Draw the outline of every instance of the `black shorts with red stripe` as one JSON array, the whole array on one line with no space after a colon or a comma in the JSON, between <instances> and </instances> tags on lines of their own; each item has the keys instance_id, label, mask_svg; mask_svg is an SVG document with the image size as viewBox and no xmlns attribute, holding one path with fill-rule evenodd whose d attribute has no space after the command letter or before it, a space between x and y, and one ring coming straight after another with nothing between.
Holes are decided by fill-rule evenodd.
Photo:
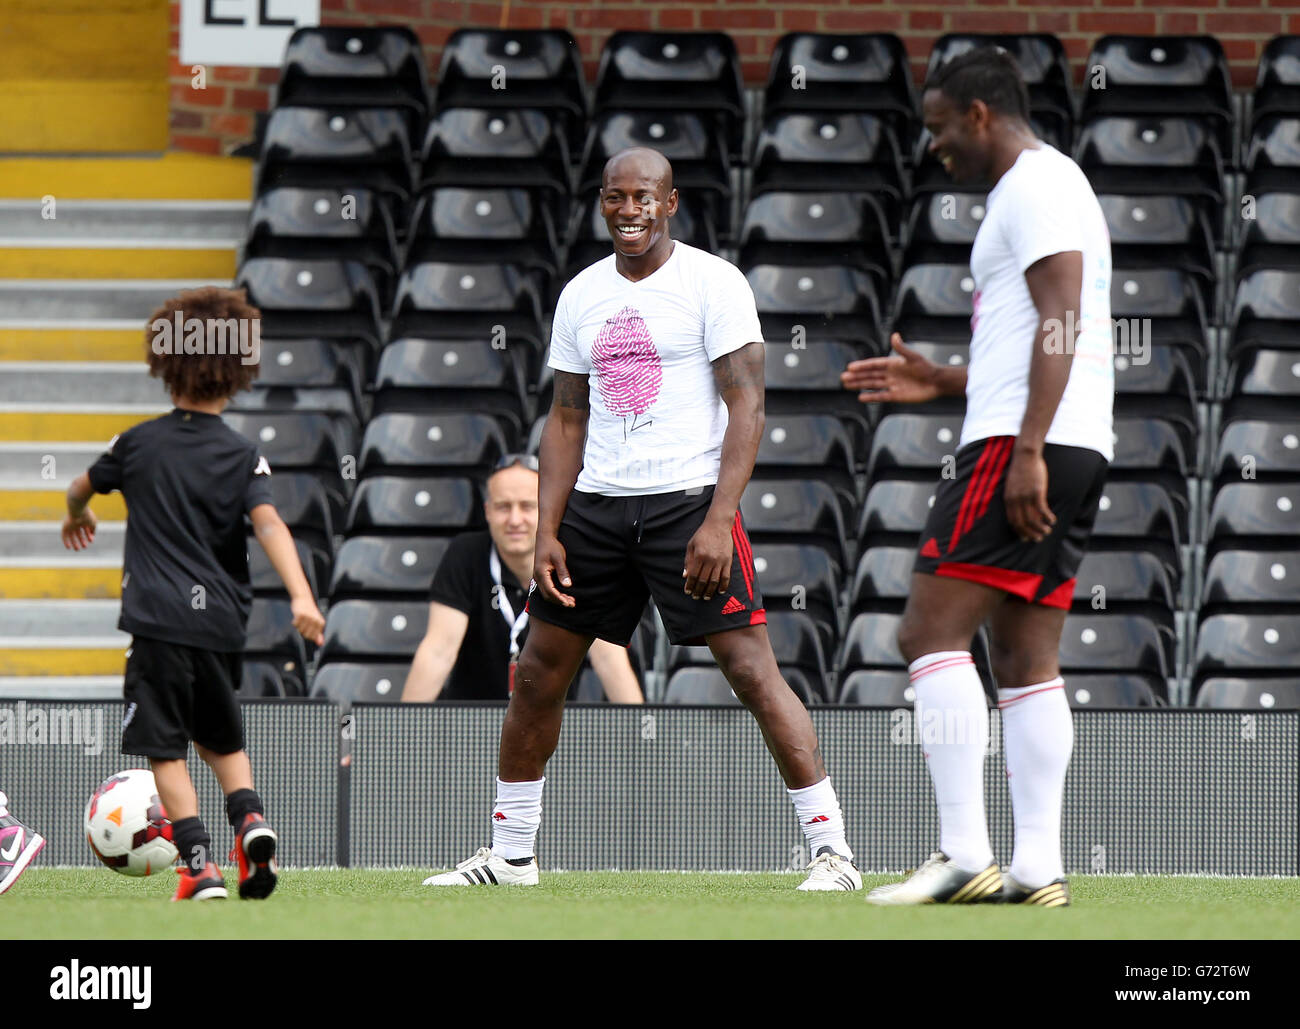
<instances>
[{"instance_id":1,"label":"black shorts with red stripe","mask_svg":"<svg viewBox=\"0 0 1300 1029\"><path fill-rule=\"evenodd\" d=\"M628 496L611 496L573 491L557 534L565 550L572 586L558 588L575 599L572 609L549 601L534 587L526 606L531 618L622 645L628 644L642 616L648 598L652 596L673 645L700 644L709 634L767 622L761 592L755 575L752 548L738 512L731 527L732 563L729 590L705 601L685 594L683 574L687 547L706 517L715 487L710 486L669 493Z\"/></svg>"},{"instance_id":2,"label":"black shorts with red stripe","mask_svg":"<svg viewBox=\"0 0 1300 1029\"><path fill-rule=\"evenodd\" d=\"M1051 532L1039 543L1025 542L1016 535L1007 519L1003 491L1015 437L995 436L966 445L956 454L955 478L945 479L938 488L923 534L914 572L967 580L1001 589L1028 602L1066 609L1071 605L1077 571L1085 553L1109 467L1100 453L1087 448L1046 444L1043 453L1048 475L1048 506L1057 518Z\"/></svg>"}]
</instances>

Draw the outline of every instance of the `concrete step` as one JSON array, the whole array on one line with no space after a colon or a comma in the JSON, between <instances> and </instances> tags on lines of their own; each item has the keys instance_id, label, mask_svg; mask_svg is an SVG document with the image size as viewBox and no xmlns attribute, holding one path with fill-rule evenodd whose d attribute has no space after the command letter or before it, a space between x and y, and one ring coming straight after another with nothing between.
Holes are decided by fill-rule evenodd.
<instances>
[{"instance_id":1,"label":"concrete step","mask_svg":"<svg viewBox=\"0 0 1300 1029\"><path fill-rule=\"evenodd\" d=\"M116 628L120 612L120 603L115 600L79 600L0 600L0 633L5 637L32 638L55 637L71 646L80 646L85 639L108 638L118 642L127 636Z\"/></svg>"},{"instance_id":2,"label":"concrete step","mask_svg":"<svg viewBox=\"0 0 1300 1029\"><path fill-rule=\"evenodd\" d=\"M244 239L250 205L243 201L159 200L66 200L55 197L52 205L39 199L0 200L0 248L42 248L69 247L89 249L207 249L240 247Z\"/></svg>"},{"instance_id":3,"label":"concrete step","mask_svg":"<svg viewBox=\"0 0 1300 1029\"><path fill-rule=\"evenodd\" d=\"M114 436L145 420L167 413L171 408L170 404L113 404L72 403L68 404L0 404L0 442L63 441L103 440L105 444Z\"/></svg>"},{"instance_id":4,"label":"concrete step","mask_svg":"<svg viewBox=\"0 0 1300 1029\"><path fill-rule=\"evenodd\" d=\"M69 328L77 324L101 328L129 328L133 323L142 331L145 320L169 298L183 291L212 285L228 287L232 282L206 279L124 279L115 280L2 279L0 283L0 328L28 328L42 325Z\"/></svg>"},{"instance_id":5,"label":"concrete step","mask_svg":"<svg viewBox=\"0 0 1300 1029\"><path fill-rule=\"evenodd\" d=\"M19 638L0 636L0 676L19 676L110 675L124 670L126 657L125 652L130 645L130 636L121 632L106 636L86 637L76 641L54 637L35 637Z\"/></svg>"},{"instance_id":6,"label":"concrete step","mask_svg":"<svg viewBox=\"0 0 1300 1029\"><path fill-rule=\"evenodd\" d=\"M26 564L20 559L8 559L0 564L0 598L25 600L48 599L121 598L121 564L108 562L101 558L86 558L84 550L77 556L61 563L54 559L34 561Z\"/></svg>"},{"instance_id":7,"label":"concrete step","mask_svg":"<svg viewBox=\"0 0 1300 1029\"><path fill-rule=\"evenodd\" d=\"M0 404L16 405L47 404L65 404L78 398L93 399L98 404L166 404L169 398L164 384L158 379L149 377L147 364L142 363L52 362L25 361L0 363Z\"/></svg>"},{"instance_id":8,"label":"concrete step","mask_svg":"<svg viewBox=\"0 0 1300 1029\"><path fill-rule=\"evenodd\" d=\"M6 700L33 699L74 701L79 700L99 701L121 699L123 691L123 677L121 673L114 675L53 676L0 676L0 697Z\"/></svg>"},{"instance_id":9,"label":"concrete step","mask_svg":"<svg viewBox=\"0 0 1300 1029\"><path fill-rule=\"evenodd\" d=\"M44 327L9 329L0 329L0 361L116 361L139 362L144 354L145 339L144 326L140 323L121 328L97 329Z\"/></svg>"},{"instance_id":10,"label":"concrete step","mask_svg":"<svg viewBox=\"0 0 1300 1029\"><path fill-rule=\"evenodd\" d=\"M108 440L85 442L81 441L61 442L19 442L15 441L0 443L0 483L5 488L66 488L73 478L91 466L105 450ZM4 367L0 363L0 375Z\"/></svg>"},{"instance_id":11,"label":"concrete step","mask_svg":"<svg viewBox=\"0 0 1300 1029\"><path fill-rule=\"evenodd\" d=\"M38 488L7 488L0 491L0 528L7 521L43 521L55 523L55 534L66 516L66 490L50 489L47 483ZM126 517L126 503L121 493L97 494L89 503L97 519L102 518L111 521L124 521Z\"/></svg>"},{"instance_id":12,"label":"concrete step","mask_svg":"<svg viewBox=\"0 0 1300 1029\"><path fill-rule=\"evenodd\" d=\"M76 562L76 567L104 566L121 567L125 534L125 522L112 520L99 520L95 540L87 550L76 552L65 549L60 536L61 518L58 520L18 520L0 522L0 566L16 567L55 567L54 563L69 559ZM97 497L92 502L92 510L96 509L96 502L104 497Z\"/></svg>"}]
</instances>

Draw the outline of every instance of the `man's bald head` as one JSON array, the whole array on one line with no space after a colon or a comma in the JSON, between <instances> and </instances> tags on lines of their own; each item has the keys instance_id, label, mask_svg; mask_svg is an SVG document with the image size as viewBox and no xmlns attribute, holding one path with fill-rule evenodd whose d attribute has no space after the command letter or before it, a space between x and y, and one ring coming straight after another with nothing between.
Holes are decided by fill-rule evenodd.
<instances>
[{"instance_id":1,"label":"man's bald head","mask_svg":"<svg viewBox=\"0 0 1300 1029\"><path fill-rule=\"evenodd\" d=\"M602 185L606 186L616 178L630 177L654 185L655 191L665 198L674 188L671 164L663 154L651 148L643 147L632 147L620 151L608 159L603 170Z\"/></svg>"}]
</instances>

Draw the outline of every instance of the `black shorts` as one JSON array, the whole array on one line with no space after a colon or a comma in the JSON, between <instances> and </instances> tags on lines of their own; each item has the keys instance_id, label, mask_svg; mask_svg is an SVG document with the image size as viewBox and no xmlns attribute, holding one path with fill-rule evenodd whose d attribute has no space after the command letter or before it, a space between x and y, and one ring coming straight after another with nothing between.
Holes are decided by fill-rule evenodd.
<instances>
[{"instance_id":1,"label":"black shorts","mask_svg":"<svg viewBox=\"0 0 1300 1029\"><path fill-rule=\"evenodd\" d=\"M709 634L767 622L755 573L752 549L739 512L731 529L733 553L729 592L716 594L709 600L693 598L684 592L683 571L688 544L705 519L715 489L711 486L689 490L638 496L609 496L573 491L557 534L564 549L573 586L559 589L575 598L571 609L549 601L534 587L526 604L530 616L580 634L627 646L641 618L648 598L653 596L672 644L699 644Z\"/></svg>"},{"instance_id":2,"label":"black shorts","mask_svg":"<svg viewBox=\"0 0 1300 1029\"><path fill-rule=\"evenodd\" d=\"M241 678L242 654L218 652L148 638L135 635L127 661L124 685L125 708L122 731L122 753L166 760L186 758L190 740L218 754L236 753L244 748L241 712L235 693Z\"/></svg>"},{"instance_id":3,"label":"black shorts","mask_svg":"<svg viewBox=\"0 0 1300 1029\"><path fill-rule=\"evenodd\" d=\"M1077 570L1085 552L1106 479L1107 463L1099 452L1086 448L1048 444L1042 450L1048 473L1048 505L1057 520L1051 531L1040 543L1025 542L1016 535L1007 520L1003 490L1015 437L999 436L973 442L957 452L955 477L941 481L923 533L914 572L964 579L1001 589L1029 602L1068 610L1071 604Z\"/></svg>"}]
</instances>

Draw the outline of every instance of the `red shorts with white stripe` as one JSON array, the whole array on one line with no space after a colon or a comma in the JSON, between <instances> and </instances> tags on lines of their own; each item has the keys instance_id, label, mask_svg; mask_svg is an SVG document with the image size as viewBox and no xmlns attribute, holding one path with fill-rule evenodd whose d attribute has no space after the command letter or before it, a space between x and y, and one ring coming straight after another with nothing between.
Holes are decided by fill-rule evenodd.
<instances>
[{"instance_id":1,"label":"red shorts with white stripe","mask_svg":"<svg viewBox=\"0 0 1300 1029\"><path fill-rule=\"evenodd\" d=\"M1003 590L1026 601L1068 610L1071 604L1077 570L1084 556L1106 479L1107 462L1097 451L1085 448L1046 444L1043 451L1048 473L1048 505L1057 520L1051 532L1038 544L1020 540L1007 521L1003 490L1015 437L999 436L970 443L956 454L955 478L942 480L924 530L914 572L972 581Z\"/></svg>"}]
</instances>

